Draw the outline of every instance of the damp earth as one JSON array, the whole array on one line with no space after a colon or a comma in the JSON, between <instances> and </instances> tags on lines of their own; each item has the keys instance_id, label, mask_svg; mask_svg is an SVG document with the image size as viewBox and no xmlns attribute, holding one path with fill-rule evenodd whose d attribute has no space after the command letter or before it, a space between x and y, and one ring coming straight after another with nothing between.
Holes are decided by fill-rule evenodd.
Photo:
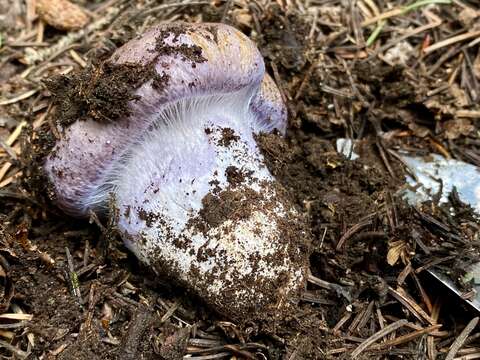
<instances>
[{"instance_id":1,"label":"damp earth","mask_svg":"<svg viewBox=\"0 0 480 360\"><path fill-rule=\"evenodd\" d=\"M405 5L403 1L388 1L383 8L349 5L339 1L299 3L275 1L213 1L209 4L141 3L129 0L120 2L78 1L94 14L97 25L86 28L84 36L65 41L68 33L46 26L43 30L21 5L9 8L9 26L0 30L6 40L0 49L0 286L0 355L37 359L179 359L185 357L206 359L325 359L338 358L391 359L445 356L458 348L454 355L478 354L477 314L462 300L448 292L425 271L431 268L448 275L468 299L473 288L459 280L480 256L478 215L453 192L443 205L434 193L431 200L412 207L398 194L406 187L405 178L409 171L399 155L403 150L416 155L440 154L480 166L479 130L480 50L472 32L479 28L479 5L473 1L415 9L386 17L387 25L371 40L378 23L374 17ZM160 92L170 79L153 73L151 65L107 65L105 61L114 50L157 21L225 22L239 28L256 42L265 60L267 70L280 88L289 111L289 125L285 138L278 133L255 137L269 169L281 186L282 196L292 202L306 224L284 222L288 236L303 235L293 240L309 258L309 277L296 306L272 321L274 314L245 324L220 315L165 274L158 275L140 263L123 245L115 226L114 208L110 217L70 218L52 204L51 191L40 166L59 135L59 127L86 118L109 123L124 115L135 88L150 78ZM204 209L190 226L199 233L228 219L240 219L259 206L255 193L247 193L241 202L228 190L209 193L203 200ZM356 139L358 159L337 153L337 138ZM236 189L253 175L234 167L227 169L227 179ZM204 60L196 47L183 47L182 56L194 66ZM32 31L42 31L41 47L21 31L25 25ZM236 141L235 134L225 129L221 140L224 147ZM465 39L442 45L443 40L467 33ZM157 214L140 214L149 222L158 221ZM462 344L460 332L473 325ZM380 334L378 340L368 343L371 337Z\"/></svg>"}]
</instances>

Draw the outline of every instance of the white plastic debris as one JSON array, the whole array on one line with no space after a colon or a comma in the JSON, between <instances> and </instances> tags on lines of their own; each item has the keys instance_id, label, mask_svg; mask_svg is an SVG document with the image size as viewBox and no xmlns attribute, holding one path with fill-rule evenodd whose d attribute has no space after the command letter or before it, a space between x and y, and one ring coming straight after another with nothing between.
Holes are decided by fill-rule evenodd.
<instances>
[{"instance_id":1,"label":"white plastic debris","mask_svg":"<svg viewBox=\"0 0 480 360\"><path fill-rule=\"evenodd\" d=\"M417 203L427 200L436 194L440 195L439 202L447 202L448 196L455 187L460 199L465 203L471 205L480 215L480 171L478 167L464 162L453 159L448 159L436 154L432 154L425 158L408 156L402 156L403 159L417 178L417 180L410 176L407 177L407 182L412 186L416 187L416 191L408 190L404 193L410 203ZM473 289L477 292L474 298L465 301L478 311L480 311L480 263L476 263L470 269L466 276L462 279L465 284L473 280ZM438 279L441 283L463 299L463 292L457 288L453 281L443 274L434 270L429 270L429 274Z\"/></svg>"},{"instance_id":2,"label":"white plastic debris","mask_svg":"<svg viewBox=\"0 0 480 360\"><path fill-rule=\"evenodd\" d=\"M354 151L354 142L350 139L338 138L336 144L337 152L343 155L348 159L353 160L359 159L359 155Z\"/></svg>"},{"instance_id":3,"label":"white plastic debris","mask_svg":"<svg viewBox=\"0 0 480 360\"><path fill-rule=\"evenodd\" d=\"M480 169L473 165L454 159L448 159L436 154L431 154L425 157L404 155L400 156L418 180L411 176L407 176L406 181L412 187L404 193L408 201L412 204L419 203L430 199L441 190L440 202L446 202L450 193L455 187L461 200L465 203L470 205L480 214ZM336 141L337 152L352 160L358 159L359 155L355 151L355 142L350 139L340 138Z\"/></svg>"},{"instance_id":4,"label":"white plastic debris","mask_svg":"<svg viewBox=\"0 0 480 360\"><path fill-rule=\"evenodd\" d=\"M430 199L434 196L439 196L439 202L447 202L448 196L454 188L463 202L470 205L480 216L480 169L473 165L454 159L447 159L434 153L424 157L401 154L401 157L416 179L412 176L407 176L406 180L411 188L402 192L409 204L416 204ZM477 310L480 311L480 262L473 265L463 280L466 283L473 281L473 288L476 292L476 296L469 300L464 300L462 291L458 289L454 282L442 273L432 270L427 270L431 275ZM349 139L337 139L336 146L339 153L355 161L359 156L354 151L356 143Z\"/></svg>"},{"instance_id":5,"label":"white plastic debris","mask_svg":"<svg viewBox=\"0 0 480 360\"><path fill-rule=\"evenodd\" d=\"M411 186L416 188L416 191L409 190L406 194L409 200L418 203L429 199L441 190L440 202L446 202L449 195L455 186L461 200L470 205L480 214L480 171L476 166L460 161L453 159L448 159L436 154L432 154L427 158L407 156L401 156L405 162L418 179L418 182L411 176L407 176L407 181Z\"/></svg>"}]
</instances>

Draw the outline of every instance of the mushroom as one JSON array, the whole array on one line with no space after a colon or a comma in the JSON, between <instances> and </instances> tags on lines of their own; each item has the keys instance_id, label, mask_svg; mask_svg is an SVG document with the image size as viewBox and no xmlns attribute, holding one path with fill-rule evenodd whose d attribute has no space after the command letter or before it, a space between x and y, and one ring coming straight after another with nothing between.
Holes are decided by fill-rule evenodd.
<instances>
[{"instance_id":1,"label":"mushroom","mask_svg":"<svg viewBox=\"0 0 480 360\"><path fill-rule=\"evenodd\" d=\"M118 228L126 245L140 260L149 265L159 274L175 280L196 294L219 312L233 319L244 320L269 316L295 300L304 283L307 253L302 249L304 234L301 219L285 192L268 170L254 138L255 134L277 130L284 134L286 127L286 110L278 89L273 81L265 72L264 62L255 44L239 31L225 24L190 24L178 23L158 25L120 47L106 62L113 66L134 65L153 69L153 74L134 90L134 99L126 99L128 112L113 122L100 122L92 119L78 120L64 129L62 137L46 160L44 168L53 187L57 204L68 213L77 216L86 216L90 210L106 213L113 200Z\"/></svg>"}]
</instances>

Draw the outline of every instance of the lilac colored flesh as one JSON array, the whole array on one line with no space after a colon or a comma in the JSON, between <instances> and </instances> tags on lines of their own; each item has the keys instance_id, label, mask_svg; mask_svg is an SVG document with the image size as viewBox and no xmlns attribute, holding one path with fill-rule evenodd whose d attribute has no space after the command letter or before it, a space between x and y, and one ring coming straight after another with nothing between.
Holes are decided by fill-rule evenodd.
<instances>
[{"instance_id":1,"label":"lilac colored flesh","mask_svg":"<svg viewBox=\"0 0 480 360\"><path fill-rule=\"evenodd\" d=\"M111 123L100 123L89 120L76 122L69 127L45 164L46 171L55 187L59 206L74 215L83 216L91 209L97 211L105 208L112 193L117 228L125 244L141 261L194 292L222 314L244 321L251 317L268 317L267 311L279 312L303 286L306 260L297 241L304 235L301 218L267 167L253 135L259 132L286 131L287 115L281 94L272 79L265 74L263 61L253 42L234 29L223 24L181 25L188 32L178 33L179 25L165 25L157 27L119 49L110 60L116 64L129 63L146 64L151 62L163 83L148 81L136 90L139 99L129 102L130 115ZM195 62L174 50L183 45L182 51L194 44L202 49L193 53ZM211 213L229 202L230 209L220 216ZM157 50L160 34L164 41Z\"/></svg>"},{"instance_id":2,"label":"lilac colored flesh","mask_svg":"<svg viewBox=\"0 0 480 360\"><path fill-rule=\"evenodd\" d=\"M140 96L140 100L130 102L131 114L128 118L119 119L113 124L103 124L92 121L77 121L66 130L64 139L58 143L52 154L47 160L45 168L55 186L58 204L65 210L75 215L84 215L88 210L83 204L85 198L92 190L102 185L102 177L125 153L134 141L141 138L155 119L160 110L167 105L180 100L220 94L226 94L242 89L251 89L252 99L250 107L256 117L256 123L250 125L254 131L271 131L276 128L283 133L286 127L286 111L277 87L269 77L265 76L263 59L253 43L245 36L233 28L222 24L181 25L187 30L187 34L181 34L175 39L173 34L179 26L166 24L155 27L118 49L111 57L111 61L116 64L129 63L145 64L154 59L158 54L155 48L161 33L164 37L162 46L177 48L183 45L190 46L196 43L201 43L202 55L207 61L195 63L172 51L168 54L158 56L155 60L155 69L159 75L168 75L169 81L165 88L160 90L153 89L151 80L140 87L135 93ZM221 47L215 43L213 35L208 30L216 29L217 39L224 39ZM169 29L174 31L168 35Z\"/></svg>"},{"instance_id":3,"label":"lilac colored flesh","mask_svg":"<svg viewBox=\"0 0 480 360\"><path fill-rule=\"evenodd\" d=\"M266 132L270 132L276 129L282 134L285 135L287 124L287 110L283 102L279 89L269 75L266 74L262 82L260 89L252 99L250 104L250 108L256 116L257 120L260 125L260 129Z\"/></svg>"}]
</instances>

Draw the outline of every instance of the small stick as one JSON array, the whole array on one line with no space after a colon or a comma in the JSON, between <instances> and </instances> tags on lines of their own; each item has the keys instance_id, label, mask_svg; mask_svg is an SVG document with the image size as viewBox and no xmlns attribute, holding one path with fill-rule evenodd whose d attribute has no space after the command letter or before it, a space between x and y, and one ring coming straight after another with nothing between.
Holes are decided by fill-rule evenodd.
<instances>
[{"instance_id":1,"label":"small stick","mask_svg":"<svg viewBox=\"0 0 480 360\"><path fill-rule=\"evenodd\" d=\"M89 210L89 222L90 224L94 223L98 226L102 233L104 233L106 232L106 228L101 222L97 215L93 210Z\"/></svg>"},{"instance_id":2,"label":"small stick","mask_svg":"<svg viewBox=\"0 0 480 360\"><path fill-rule=\"evenodd\" d=\"M114 7L110 7L105 16L90 24L85 28L75 32L71 32L63 36L54 44L50 47L25 56L21 61L22 62L28 65L33 65L34 63L41 62L48 58L51 60L53 55L59 54L71 48L72 44L82 39L92 32L98 30L111 23L113 19L117 16L121 9Z\"/></svg>"},{"instance_id":3,"label":"small stick","mask_svg":"<svg viewBox=\"0 0 480 360\"><path fill-rule=\"evenodd\" d=\"M365 350L374 343L392 332L404 326L408 321L405 319L403 319L391 324L380 330L367 339L356 348L351 354L351 358L355 359Z\"/></svg>"},{"instance_id":4,"label":"small stick","mask_svg":"<svg viewBox=\"0 0 480 360\"><path fill-rule=\"evenodd\" d=\"M399 286L403 285L404 282L409 274L412 272L413 268L410 261L400 273L397 278L397 285Z\"/></svg>"},{"instance_id":5,"label":"small stick","mask_svg":"<svg viewBox=\"0 0 480 360\"><path fill-rule=\"evenodd\" d=\"M420 282L420 281L415 273L414 272L411 274L420 293L422 297L422 299L426 307L430 314L432 313L433 309L433 307L430 299L428 295L423 287Z\"/></svg>"},{"instance_id":6,"label":"small stick","mask_svg":"<svg viewBox=\"0 0 480 360\"><path fill-rule=\"evenodd\" d=\"M30 321L33 319L33 315L29 314L21 313L3 313L5 314L0 314L0 319L18 320L23 321Z\"/></svg>"},{"instance_id":7,"label":"small stick","mask_svg":"<svg viewBox=\"0 0 480 360\"><path fill-rule=\"evenodd\" d=\"M399 43L411 37L421 33L439 26L443 23L441 21L439 22L432 22L422 26L417 27L416 29L412 30L405 34L397 38L390 41L386 44L382 46L374 52L371 56L371 57L381 53L385 51Z\"/></svg>"},{"instance_id":8,"label":"small stick","mask_svg":"<svg viewBox=\"0 0 480 360\"><path fill-rule=\"evenodd\" d=\"M63 343L58 347L53 350L50 351L50 354L55 357L59 355L59 354L63 352L68 345L67 343Z\"/></svg>"},{"instance_id":9,"label":"small stick","mask_svg":"<svg viewBox=\"0 0 480 360\"><path fill-rule=\"evenodd\" d=\"M336 96L349 99L353 99L354 97L350 94L344 91L336 89L325 84L320 84L320 89L325 92L333 95Z\"/></svg>"},{"instance_id":10,"label":"small stick","mask_svg":"<svg viewBox=\"0 0 480 360\"><path fill-rule=\"evenodd\" d=\"M162 317L160 320L160 324L162 324L166 322L175 312L179 307L179 303L177 300L166 312Z\"/></svg>"},{"instance_id":11,"label":"small stick","mask_svg":"<svg viewBox=\"0 0 480 360\"><path fill-rule=\"evenodd\" d=\"M374 15L375 16L376 16L380 15L380 11L378 7L374 1L370 0L364 0L364 1L372 11Z\"/></svg>"},{"instance_id":12,"label":"small stick","mask_svg":"<svg viewBox=\"0 0 480 360\"><path fill-rule=\"evenodd\" d=\"M387 148L386 151L396 159L403 165L405 169L413 179L417 182L419 181L417 176L414 171L410 168L403 158L395 151Z\"/></svg>"},{"instance_id":13,"label":"small stick","mask_svg":"<svg viewBox=\"0 0 480 360\"><path fill-rule=\"evenodd\" d=\"M310 29L309 34L307 38L311 41L313 40L315 32L317 28L316 24L317 24L318 19L318 15L319 11L317 7L315 7L314 10L314 15Z\"/></svg>"},{"instance_id":14,"label":"small stick","mask_svg":"<svg viewBox=\"0 0 480 360\"><path fill-rule=\"evenodd\" d=\"M274 62L271 62L270 64L272 68L275 81L276 81L277 85L279 88L282 99L285 103L288 103L288 100L292 100L289 96L289 95L285 90L283 84L283 82L279 74L278 68Z\"/></svg>"},{"instance_id":15,"label":"small stick","mask_svg":"<svg viewBox=\"0 0 480 360\"><path fill-rule=\"evenodd\" d=\"M30 346L33 348L35 344L35 337L33 333L27 331L26 335ZM18 314L25 314L25 313L21 308L21 307L15 304L11 304L11 307L14 312Z\"/></svg>"},{"instance_id":16,"label":"small stick","mask_svg":"<svg viewBox=\"0 0 480 360\"><path fill-rule=\"evenodd\" d=\"M457 47L452 47L442 55L439 58L435 63L435 64L430 67L427 72L427 75L432 75L442 66L444 62L453 57L461 51L461 47L459 46L455 46Z\"/></svg>"},{"instance_id":17,"label":"small stick","mask_svg":"<svg viewBox=\"0 0 480 360\"><path fill-rule=\"evenodd\" d=\"M368 19L361 23L361 26L364 27L371 25L378 22L382 20L385 20L389 18L403 14L404 10L405 9L398 8L397 9L393 9Z\"/></svg>"},{"instance_id":18,"label":"small stick","mask_svg":"<svg viewBox=\"0 0 480 360\"><path fill-rule=\"evenodd\" d=\"M351 299L349 292L346 290L341 286L337 284L327 282L314 276L310 273L307 278L308 281L321 287L328 290L332 290L346 298L346 299L350 301Z\"/></svg>"},{"instance_id":19,"label":"small stick","mask_svg":"<svg viewBox=\"0 0 480 360\"><path fill-rule=\"evenodd\" d=\"M382 314L381 309L377 307L376 311L378 319L380 329L384 329L385 327L385 320Z\"/></svg>"},{"instance_id":20,"label":"small stick","mask_svg":"<svg viewBox=\"0 0 480 360\"><path fill-rule=\"evenodd\" d=\"M43 42L29 41L25 41L27 42L22 42L8 43L8 46L13 47L45 47L49 46L49 43Z\"/></svg>"},{"instance_id":21,"label":"small stick","mask_svg":"<svg viewBox=\"0 0 480 360\"><path fill-rule=\"evenodd\" d=\"M32 96L40 90L38 89L32 89L11 99L8 99L0 100L0 106L3 106L13 104L22 100L24 100Z\"/></svg>"},{"instance_id":22,"label":"small stick","mask_svg":"<svg viewBox=\"0 0 480 360\"><path fill-rule=\"evenodd\" d=\"M218 339L210 339L196 338L192 338L188 340L188 344L192 347L199 348L197 347L204 348L209 348L223 345L222 341Z\"/></svg>"},{"instance_id":23,"label":"small stick","mask_svg":"<svg viewBox=\"0 0 480 360\"><path fill-rule=\"evenodd\" d=\"M335 288L340 285L338 285L328 282L314 276L315 275L309 274L307 279L308 281L321 287L328 290L335 290Z\"/></svg>"},{"instance_id":24,"label":"small stick","mask_svg":"<svg viewBox=\"0 0 480 360\"><path fill-rule=\"evenodd\" d=\"M410 310L413 315L423 322L425 320L432 325L436 325L436 323L419 305L415 303L415 301L405 294L403 294L399 291L394 290L393 288L389 287L388 289L388 293L397 300L409 310Z\"/></svg>"},{"instance_id":25,"label":"small stick","mask_svg":"<svg viewBox=\"0 0 480 360\"><path fill-rule=\"evenodd\" d=\"M416 269L415 272L417 274L421 273L421 272L430 268L441 263L452 260L456 258L456 255L452 255L442 258L437 258L430 261L426 263L422 266Z\"/></svg>"},{"instance_id":26,"label":"small stick","mask_svg":"<svg viewBox=\"0 0 480 360\"><path fill-rule=\"evenodd\" d=\"M12 146L13 144L17 139L21 133L23 127L27 125L27 123L26 121L22 121L15 129L5 142L7 145Z\"/></svg>"},{"instance_id":27,"label":"small stick","mask_svg":"<svg viewBox=\"0 0 480 360\"><path fill-rule=\"evenodd\" d=\"M12 165L12 163L10 162L6 162L0 169L0 181L2 181L4 177L5 177Z\"/></svg>"},{"instance_id":28,"label":"small stick","mask_svg":"<svg viewBox=\"0 0 480 360\"><path fill-rule=\"evenodd\" d=\"M344 243L356 233L372 224L372 220L376 214L376 213L369 215L363 219L358 223L354 225L348 230L344 233L340 239L337 244L336 249L338 251L343 247Z\"/></svg>"},{"instance_id":29,"label":"small stick","mask_svg":"<svg viewBox=\"0 0 480 360\"><path fill-rule=\"evenodd\" d=\"M79 64L82 68L85 68L87 65L86 61L73 49L72 49L68 51L73 60Z\"/></svg>"},{"instance_id":30,"label":"small stick","mask_svg":"<svg viewBox=\"0 0 480 360\"><path fill-rule=\"evenodd\" d=\"M27 321L19 321L21 322L6 324L0 324L0 329L14 329L23 327L28 326L28 325Z\"/></svg>"},{"instance_id":31,"label":"small stick","mask_svg":"<svg viewBox=\"0 0 480 360\"><path fill-rule=\"evenodd\" d=\"M383 144L379 141L377 140L375 143L378 150L381 158L387 170L392 178L396 178L396 176L391 166L387 156L385 152Z\"/></svg>"},{"instance_id":32,"label":"small stick","mask_svg":"<svg viewBox=\"0 0 480 360\"><path fill-rule=\"evenodd\" d=\"M320 249L322 249L324 241L327 231L327 227L325 227L324 230L320 243Z\"/></svg>"},{"instance_id":33,"label":"small stick","mask_svg":"<svg viewBox=\"0 0 480 360\"><path fill-rule=\"evenodd\" d=\"M350 7L350 20L354 36L355 36L355 45L357 45L358 49L359 50L365 47L365 40L363 36L363 32L361 30L361 26L358 12L355 6L355 2L351 1L353 2L350 2L351 6Z\"/></svg>"},{"instance_id":34,"label":"small stick","mask_svg":"<svg viewBox=\"0 0 480 360\"><path fill-rule=\"evenodd\" d=\"M96 288L96 284L92 283L90 287L89 293L88 308L84 323L81 326L80 334L82 339L87 339L91 330L91 325L93 318L96 301L97 300L95 294Z\"/></svg>"},{"instance_id":35,"label":"small stick","mask_svg":"<svg viewBox=\"0 0 480 360\"><path fill-rule=\"evenodd\" d=\"M459 110L455 112L456 117L465 118L480 119L480 111L476 110Z\"/></svg>"},{"instance_id":36,"label":"small stick","mask_svg":"<svg viewBox=\"0 0 480 360\"><path fill-rule=\"evenodd\" d=\"M464 56L463 52L461 52L458 57L457 63L454 67L454 69L450 76L448 80L448 84L451 86L455 82L458 75L463 64ZM462 49L458 50L461 51L462 51Z\"/></svg>"},{"instance_id":37,"label":"small stick","mask_svg":"<svg viewBox=\"0 0 480 360\"><path fill-rule=\"evenodd\" d=\"M400 336L394 339L378 345L376 345L371 349L378 350L383 349L389 347L400 345L411 341L420 336L425 335L423 334L428 334L438 329L443 325L439 324L437 325L432 325L428 327L418 330L402 336Z\"/></svg>"},{"instance_id":38,"label":"small stick","mask_svg":"<svg viewBox=\"0 0 480 360\"><path fill-rule=\"evenodd\" d=\"M451 84L447 83L447 84L442 85L433 90L431 90L426 93L426 97L431 97L447 90L451 87Z\"/></svg>"},{"instance_id":39,"label":"small stick","mask_svg":"<svg viewBox=\"0 0 480 360\"><path fill-rule=\"evenodd\" d=\"M347 321L351 318L352 314L351 312L346 312L345 314L338 322L334 327L332 330L332 331L334 334L338 332Z\"/></svg>"},{"instance_id":40,"label":"small stick","mask_svg":"<svg viewBox=\"0 0 480 360\"><path fill-rule=\"evenodd\" d=\"M451 159L451 155L449 153L445 148L445 147L432 137L429 137L429 139L431 143L442 155L448 159Z\"/></svg>"},{"instance_id":41,"label":"small stick","mask_svg":"<svg viewBox=\"0 0 480 360\"><path fill-rule=\"evenodd\" d=\"M384 20L401 15L413 10L418 7L424 5L428 5L422 1L418 1L411 5L393 9L368 19L361 23L361 26L364 27L371 25L380 21ZM432 1L429 3L448 4L447 0L445 1L441 0L436 1Z\"/></svg>"},{"instance_id":42,"label":"small stick","mask_svg":"<svg viewBox=\"0 0 480 360\"><path fill-rule=\"evenodd\" d=\"M362 311L359 311L353 320L348 328L347 334L351 334L357 329L359 324L361 320L365 314L367 309L366 310L366 306L363 306L361 310Z\"/></svg>"},{"instance_id":43,"label":"small stick","mask_svg":"<svg viewBox=\"0 0 480 360\"><path fill-rule=\"evenodd\" d=\"M341 353L348 351L349 350L345 347L341 347L343 348L339 348L327 351L326 355L333 355Z\"/></svg>"},{"instance_id":44,"label":"small stick","mask_svg":"<svg viewBox=\"0 0 480 360\"><path fill-rule=\"evenodd\" d=\"M17 173L9 177L0 183L0 188L2 188L8 185L14 181L18 178L22 176L22 172L17 172Z\"/></svg>"},{"instance_id":45,"label":"small stick","mask_svg":"<svg viewBox=\"0 0 480 360\"><path fill-rule=\"evenodd\" d=\"M368 319L369 321L372 315L374 305L374 301L371 301L363 313L363 315L358 323L358 324L354 330L355 331L358 333L367 325Z\"/></svg>"},{"instance_id":46,"label":"small stick","mask_svg":"<svg viewBox=\"0 0 480 360\"><path fill-rule=\"evenodd\" d=\"M476 317L471 320L456 339L452 344L448 353L445 359L446 360L453 360L455 356L467 339L470 334L474 329L477 325L479 321L479 317Z\"/></svg>"},{"instance_id":47,"label":"small stick","mask_svg":"<svg viewBox=\"0 0 480 360\"><path fill-rule=\"evenodd\" d=\"M435 345L435 341L433 336L429 335L427 338L426 344L427 350L428 359L431 360L435 360L437 355L437 351Z\"/></svg>"}]
</instances>

